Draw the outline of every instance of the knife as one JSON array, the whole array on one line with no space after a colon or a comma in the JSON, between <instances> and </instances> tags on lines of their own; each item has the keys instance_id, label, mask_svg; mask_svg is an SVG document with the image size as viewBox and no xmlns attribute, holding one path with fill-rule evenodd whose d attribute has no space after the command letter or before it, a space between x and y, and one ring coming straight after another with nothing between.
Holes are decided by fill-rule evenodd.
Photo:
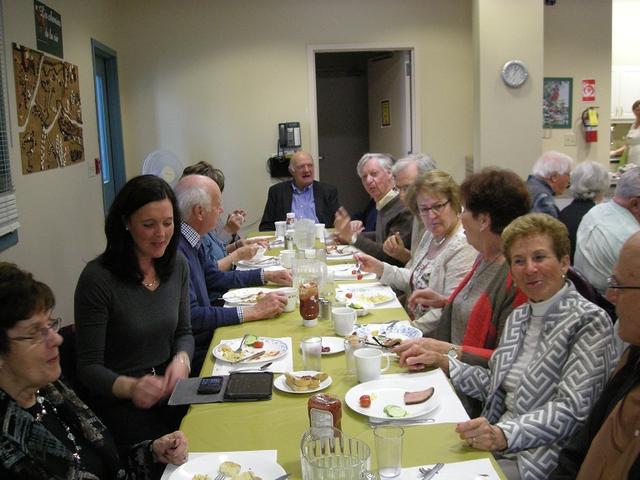
<instances>
[{"instance_id":1,"label":"knife","mask_svg":"<svg viewBox=\"0 0 640 480\"><path fill-rule=\"evenodd\" d=\"M243 362L250 360L256 359L262 356L265 352L264 350L240 359L229 363L235 364Z\"/></svg>"},{"instance_id":2,"label":"knife","mask_svg":"<svg viewBox=\"0 0 640 480\"><path fill-rule=\"evenodd\" d=\"M274 480L284 480L288 479L289 475L290 476L292 475L289 473L286 474L278 477Z\"/></svg>"}]
</instances>

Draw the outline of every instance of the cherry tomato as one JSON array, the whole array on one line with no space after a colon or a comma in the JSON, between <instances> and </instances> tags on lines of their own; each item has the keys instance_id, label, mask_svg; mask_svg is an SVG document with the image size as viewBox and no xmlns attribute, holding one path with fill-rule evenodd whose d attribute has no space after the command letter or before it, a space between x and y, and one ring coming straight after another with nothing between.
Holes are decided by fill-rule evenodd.
<instances>
[{"instance_id":1,"label":"cherry tomato","mask_svg":"<svg viewBox=\"0 0 640 480\"><path fill-rule=\"evenodd\" d=\"M264 346L264 342L262 341L255 341L252 345L253 348L262 348Z\"/></svg>"},{"instance_id":2,"label":"cherry tomato","mask_svg":"<svg viewBox=\"0 0 640 480\"><path fill-rule=\"evenodd\" d=\"M371 397L368 395L362 395L359 399L359 403L362 408L369 408L371 404Z\"/></svg>"}]
</instances>

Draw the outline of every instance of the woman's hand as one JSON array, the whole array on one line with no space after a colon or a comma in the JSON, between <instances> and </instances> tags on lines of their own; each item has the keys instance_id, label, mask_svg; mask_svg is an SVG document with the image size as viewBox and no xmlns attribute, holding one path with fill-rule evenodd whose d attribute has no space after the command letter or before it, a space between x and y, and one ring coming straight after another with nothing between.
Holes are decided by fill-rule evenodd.
<instances>
[{"instance_id":1,"label":"woman's hand","mask_svg":"<svg viewBox=\"0 0 640 480\"><path fill-rule=\"evenodd\" d=\"M259 248L259 244L249 244L251 245L246 245L238 248L234 250L234 251L231 255L233 263L241 260L247 260L253 258L257 252Z\"/></svg>"},{"instance_id":2,"label":"woman's hand","mask_svg":"<svg viewBox=\"0 0 640 480\"><path fill-rule=\"evenodd\" d=\"M160 463L179 465L185 463L188 457L188 443L184 434L180 431L175 431L157 439L152 442L152 450L155 460Z\"/></svg>"},{"instance_id":3,"label":"woman's hand","mask_svg":"<svg viewBox=\"0 0 640 480\"><path fill-rule=\"evenodd\" d=\"M442 354L447 354L449 350L453 345L449 343L431 338L419 338L417 339L407 340L396 346L393 350L395 353L400 354L415 345L419 346L423 350L430 350Z\"/></svg>"},{"instance_id":4,"label":"woman's hand","mask_svg":"<svg viewBox=\"0 0 640 480\"><path fill-rule=\"evenodd\" d=\"M164 396L170 395L173 391L178 380L188 378L190 371L190 360L186 352L178 352L170 363L166 368L164 377L165 381Z\"/></svg>"},{"instance_id":5,"label":"woman's hand","mask_svg":"<svg viewBox=\"0 0 640 480\"><path fill-rule=\"evenodd\" d=\"M408 303L409 309L414 309L418 305L427 306L433 308L443 308L447 302L447 297L440 294L429 288L415 290L409 297Z\"/></svg>"},{"instance_id":6,"label":"woman's hand","mask_svg":"<svg viewBox=\"0 0 640 480\"><path fill-rule=\"evenodd\" d=\"M279 269L281 270L268 271L264 271L264 276L265 282L271 282L277 284L277 285L290 286L292 285L292 277L290 272L286 269Z\"/></svg>"},{"instance_id":7,"label":"woman's hand","mask_svg":"<svg viewBox=\"0 0 640 480\"><path fill-rule=\"evenodd\" d=\"M439 367L448 375L448 357L441 354L425 348L418 344L413 344L400 354L399 365L402 367L408 368L411 370L421 370L430 367Z\"/></svg>"},{"instance_id":8,"label":"woman's hand","mask_svg":"<svg viewBox=\"0 0 640 480\"><path fill-rule=\"evenodd\" d=\"M165 380L163 376L150 375L146 375L136 380L133 387L131 397L132 402L139 408L144 409L149 409L165 396Z\"/></svg>"},{"instance_id":9,"label":"woman's hand","mask_svg":"<svg viewBox=\"0 0 640 480\"><path fill-rule=\"evenodd\" d=\"M457 424L456 431L461 439L466 441L468 445L479 450L494 451L499 451L504 450L509 446L502 430L495 425L491 425L485 417L480 417Z\"/></svg>"},{"instance_id":10,"label":"woman's hand","mask_svg":"<svg viewBox=\"0 0 640 480\"><path fill-rule=\"evenodd\" d=\"M389 236L383 243L383 251L388 255L400 261L405 263L409 261L411 257L411 252L405 248L403 241L399 232L395 232L394 234Z\"/></svg>"},{"instance_id":11,"label":"woman's hand","mask_svg":"<svg viewBox=\"0 0 640 480\"><path fill-rule=\"evenodd\" d=\"M350 221L350 226L352 234L355 233L359 233L365 229L364 225L362 221L358 220L354 220Z\"/></svg>"},{"instance_id":12,"label":"woman's hand","mask_svg":"<svg viewBox=\"0 0 640 480\"><path fill-rule=\"evenodd\" d=\"M228 215L226 223L224 228L228 233L233 234L237 233L243 223L244 223L246 214L243 210L235 210L230 214Z\"/></svg>"},{"instance_id":13,"label":"woman's hand","mask_svg":"<svg viewBox=\"0 0 640 480\"><path fill-rule=\"evenodd\" d=\"M362 271L374 273L379 277L382 276L384 270L384 266L383 262L367 254L360 253L358 254L354 254L354 256Z\"/></svg>"}]
</instances>

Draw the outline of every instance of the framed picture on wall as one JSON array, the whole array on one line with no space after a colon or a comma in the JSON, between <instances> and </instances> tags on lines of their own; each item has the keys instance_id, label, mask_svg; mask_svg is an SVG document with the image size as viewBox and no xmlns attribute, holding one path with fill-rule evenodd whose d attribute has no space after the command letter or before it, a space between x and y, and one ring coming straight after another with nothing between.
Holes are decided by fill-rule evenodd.
<instances>
[{"instance_id":1,"label":"framed picture on wall","mask_svg":"<svg viewBox=\"0 0 640 480\"><path fill-rule=\"evenodd\" d=\"M571 128L572 118L572 78L545 77L543 85L543 128L560 129L567 128Z\"/></svg>"}]
</instances>

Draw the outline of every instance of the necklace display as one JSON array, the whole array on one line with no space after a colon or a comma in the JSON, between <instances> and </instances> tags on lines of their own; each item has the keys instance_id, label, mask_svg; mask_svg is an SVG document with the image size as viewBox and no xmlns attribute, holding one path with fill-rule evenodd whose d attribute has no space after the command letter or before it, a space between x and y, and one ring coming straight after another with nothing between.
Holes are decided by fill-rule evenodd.
<instances>
[{"instance_id":1,"label":"necklace display","mask_svg":"<svg viewBox=\"0 0 640 480\"><path fill-rule=\"evenodd\" d=\"M473 289L476 281L478 277L499 259L503 255L500 253L494 257L490 260L483 259L480 266L474 271L465 291L463 295L463 300L467 300ZM484 263L484 265L481 264Z\"/></svg>"},{"instance_id":2,"label":"necklace display","mask_svg":"<svg viewBox=\"0 0 640 480\"><path fill-rule=\"evenodd\" d=\"M445 241L447 237L448 236L444 235L443 236L440 240L436 240L434 236L434 238L433 241L436 246L441 246Z\"/></svg>"},{"instance_id":3,"label":"necklace display","mask_svg":"<svg viewBox=\"0 0 640 480\"><path fill-rule=\"evenodd\" d=\"M42 423L44 418L49 412L44 403L48 404L50 410L63 427L66 433L66 437L70 440L73 445L75 451L72 455L72 459L78 467L81 463L81 459L80 452L82 448L76 441L76 437L71 431L70 427L59 417L56 407L36 391L36 401L40 408L40 412L37 413L35 419L37 423Z\"/></svg>"}]
</instances>

